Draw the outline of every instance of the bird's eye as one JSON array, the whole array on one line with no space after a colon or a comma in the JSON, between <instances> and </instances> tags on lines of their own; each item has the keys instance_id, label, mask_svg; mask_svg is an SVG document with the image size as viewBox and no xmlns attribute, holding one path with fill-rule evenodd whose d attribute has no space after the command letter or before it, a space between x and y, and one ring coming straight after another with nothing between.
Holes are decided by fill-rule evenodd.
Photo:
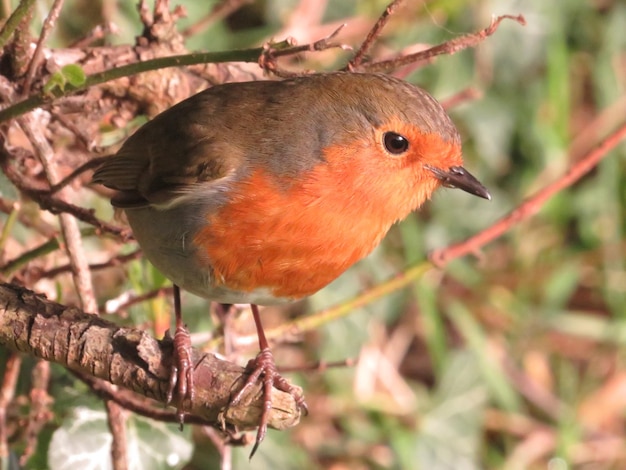
<instances>
[{"instance_id":1,"label":"bird's eye","mask_svg":"<svg viewBox=\"0 0 626 470\"><path fill-rule=\"evenodd\" d=\"M398 155L406 152L409 146L409 142L408 139L401 135L394 132L386 132L383 137L383 142L385 147L388 152L394 155Z\"/></svg>"}]
</instances>

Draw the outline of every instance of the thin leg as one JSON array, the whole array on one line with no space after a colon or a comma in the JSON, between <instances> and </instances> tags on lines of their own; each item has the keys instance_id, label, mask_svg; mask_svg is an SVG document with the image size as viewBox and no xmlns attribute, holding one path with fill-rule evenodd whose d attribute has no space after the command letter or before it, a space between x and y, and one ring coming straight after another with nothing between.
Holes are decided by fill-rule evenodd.
<instances>
[{"instance_id":1,"label":"thin leg","mask_svg":"<svg viewBox=\"0 0 626 470\"><path fill-rule=\"evenodd\" d=\"M251 360L246 367L247 372L250 374L243 386L231 401L231 405L237 404L242 398L245 392L261 377L263 388L263 409L260 420L255 443L250 456L252 458L266 434L267 430L267 424L269 420L269 414L272 408L272 399L271 395L273 387L292 395L298 406L305 413L307 413L307 406L301 393L283 377L278 373L273 356L263 329L257 305L251 303L251 307L256 327L260 351L256 358Z\"/></svg>"},{"instance_id":2,"label":"thin leg","mask_svg":"<svg viewBox=\"0 0 626 470\"><path fill-rule=\"evenodd\" d=\"M195 394L194 389L193 366L191 340L189 331L183 322L182 318L180 288L174 284L174 308L176 323L176 327L173 342L173 349L174 359L171 367L170 374L169 387L167 397L167 404L171 403L174 397L174 391L177 399L177 417L182 430L184 419L184 411L186 402L192 402Z\"/></svg>"}]
</instances>

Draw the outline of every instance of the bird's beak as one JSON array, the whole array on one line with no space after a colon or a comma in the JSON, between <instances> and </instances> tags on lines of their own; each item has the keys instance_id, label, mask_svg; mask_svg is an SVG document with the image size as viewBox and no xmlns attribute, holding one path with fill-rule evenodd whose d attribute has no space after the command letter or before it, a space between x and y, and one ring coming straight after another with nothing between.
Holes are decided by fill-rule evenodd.
<instances>
[{"instance_id":1,"label":"bird's beak","mask_svg":"<svg viewBox=\"0 0 626 470\"><path fill-rule=\"evenodd\" d=\"M439 168L429 165L425 165L425 168L432 172L436 178L440 180L443 186L453 188L457 188L476 196L491 200L491 196L488 190L472 175L468 171L462 167L458 166L451 167L447 170L443 170Z\"/></svg>"}]
</instances>

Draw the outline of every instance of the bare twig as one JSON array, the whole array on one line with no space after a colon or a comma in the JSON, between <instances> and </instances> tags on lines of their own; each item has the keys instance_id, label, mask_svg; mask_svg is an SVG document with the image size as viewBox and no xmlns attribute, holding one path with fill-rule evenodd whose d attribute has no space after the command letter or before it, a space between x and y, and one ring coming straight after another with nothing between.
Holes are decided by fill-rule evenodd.
<instances>
[{"instance_id":1,"label":"bare twig","mask_svg":"<svg viewBox=\"0 0 626 470\"><path fill-rule=\"evenodd\" d=\"M77 168L71 173L65 177L57 183L52 185L49 192L50 194L54 194L72 182L76 178L82 174L86 171L97 168L111 156L107 155L93 158L83 164Z\"/></svg>"},{"instance_id":2,"label":"bare twig","mask_svg":"<svg viewBox=\"0 0 626 470\"><path fill-rule=\"evenodd\" d=\"M70 371L77 377L87 385L98 396L104 400L108 400L113 401L125 409L145 417L164 422L174 423L178 423L179 420L176 412L163 407L162 405L155 401L126 389L118 387L105 380L99 379L92 376L75 371ZM211 425L214 424L201 417L191 415L185 417L185 424Z\"/></svg>"},{"instance_id":3,"label":"bare twig","mask_svg":"<svg viewBox=\"0 0 626 470\"><path fill-rule=\"evenodd\" d=\"M18 379L22 361L19 354L11 353L7 359L5 365L5 370L0 389L0 461L4 462L8 462L9 450L7 430L7 409L9 405L14 398Z\"/></svg>"},{"instance_id":4,"label":"bare twig","mask_svg":"<svg viewBox=\"0 0 626 470\"><path fill-rule=\"evenodd\" d=\"M83 310L93 313L97 312L97 305L87 261L84 251L79 227L76 219L70 214L64 212L59 215L61 229L66 247L66 252L69 258L75 287ZM32 113L19 118L19 123L36 151L42 164L47 177L51 185L58 181L56 163L54 157L54 151L43 134L41 127L35 121Z\"/></svg>"},{"instance_id":5,"label":"bare twig","mask_svg":"<svg viewBox=\"0 0 626 470\"><path fill-rule=\"evenodd\" d=\"M2 49L18 26L22 20L29 12L35 1L36 0L22 0L6 22L4 24L0 33L0 49Z\"/></svg>"},{"instance_id":6,"label":"bare twig","mask_svg":"<svg viewBox=\"0 0 626 470\"><path fill-rule=\"evenodd\" d=\"M50 381L50 363L41 359L32 370L32 387L30 393L30 409L28 423L26 433L26 447L20 458L20 464L25 465L28 460L35 452L37 447L38 437L44 427L55 416L50 409L52 398L48 393L48 389Z\"/></svg>"},{"instance_id":7,"label":"bare twig","mask_svg":"<svg viewBox=\"0 0 626 470\"><path fill-rule=\"evenodd\" d=\"M241 62L257 62L259 57L263 52L262 48L233 51L196 53L156 58L117 67L90 75L81 86L73 86L68 84L62 89L58 87L48 91L39 93L0 110L0 122L14 118L43 105L51 102L55 99L71 95L96 85L120 78L134 75L140 73L170 67L178 67L208 63Z\"/></svg>"},{"instance_id":8,"label":"bare twig","mask_svg":"<svg viewBox=\"0 0 626 470\"><path fill-rule=\"evenodd\" d=\"M19 223L26 227L31 228L43 236L49 238L56 236L58 232L56 228L42 220L38 218L34 219L24 215L20 210L21 204L16 201L13 201L0 197L0 211L6 214L10 214L16 211Z\"/></svg>"},{"instance_id":9,"label":"bare twig","mask_svg":"<svg viewBox=\"0 0 626 470\"><path fill-rule=\"evenodd\" d=\"M112 257L107 261L101 263L91 264L89 266L90 271L95 271L123 265L124 264L140 257L142 252L139 249L127 254L120 254ZM63 273L71 270L71 266L68 264L60 266L41 273L40 278L53 278Z\"/></svg>"},{"instance_id":10,"label":"bare twig","mask_svg":"<svg viewBox=\"0 0 626 470\"><path fill-rule=\"evenodd\" d=\"M112 466L114 470L125 470L128 468L126 426L127 419L125 410L118 404L114 401L110 400L105 400L105 404L107 413L107 422L112 436L111 451Z\"/></svg>"},{"instance_id":11,"label":"bare twig","mask_svg":"<svg viewBox=\"0 0 626 470\"><path fill-rule=\"evenodd\" d=\"M35 188L29 185L29 181L25 180L24 176L14 169L10 163L11 156L5 148L0 148L0 167L5 175L15 187L19 189L23 194L37 202L41 208L55 214L65 213L70 214L76 218L95 227L102 232L111 234L126 240L131 238L129 229L116 226L103 221L94 216L94 211L90 209L86 209L66 202L50 195L50 190Z\"/></svg>"},{"instance_id":12,"label":"bare twig","mask_svg":"<svg viewBox=\"0 0 626 470\"><path fill-rule=\"evenodd\" d=\"M380 72L398 68L413 63L427 61L432 58L441 55L451 55L467 48L475 46L494 33L504 19L510 19L515 21L522 25L526 24L524 17L520 15L515 16L511 15L503 15L494 18L488 27L478 32L459 37L430 48L426 50L388 60L364 64L362 68L369 72Z\"/></svg>"},{"instance_id":13,"label":"bare twig","mask_svg":"<svg viewBox=\"0 0 626 470\"><path fill-rule=\"evenodd\" d=\"M22 96L29 95L32 82L37 69L43 57L43 50L45 43L57 20L63 5L63 0L55 0L50 11L43 24L41 33L31 60L23 83Z\"/></svg>"},{"instance_id":14,"label":"bare twig","mask_svg":"<svg viewBox=\"0 0 626 470\"><path fill-rule=\"evenodd\" d=\"M400 6L404 0L395 0L390 3L369 32L367 36L354 56L349 62L345 68L349 71L355 71L362 63L364 58L380 35L384 27L387 23L390 17Z\"/></svg>"},{"instance_id":15,"label":"bare twig","mask_svg":"<svg viewBox=\"0 0 626 470\"><path fill-rule=\"evenodd\" d=\"M105 308L105 313L111 313L123 311L136 304L156 298L166 296L173 296L173 286L163 287L148 292L143 294L132 297L127 300L123 303L120 303L113 308L109 308L109 305L114 302L112 301L107 302L107 306Z\"/></svg>"},{"instance_id":16,"label":"bare twig","mask_svg":"<svg viewBox=\"0 0 626 470\"><path fill-rule=\"evenodd\" d=\"M290 72L279 68L276 60L280 57L293 55L304 52L320 51L333 48L340 48L344 50L352 49L348 45L331 43L332 38L333 40L346 25L342 24L328 36L310 44L297 46L289 44L286 48L282 43L278 45L270 43L266 43L263 48L263 53L260 55L258 63L261 68L278 76L283 78L303 75L303 72Z\"/></svg>"}]
</instances>

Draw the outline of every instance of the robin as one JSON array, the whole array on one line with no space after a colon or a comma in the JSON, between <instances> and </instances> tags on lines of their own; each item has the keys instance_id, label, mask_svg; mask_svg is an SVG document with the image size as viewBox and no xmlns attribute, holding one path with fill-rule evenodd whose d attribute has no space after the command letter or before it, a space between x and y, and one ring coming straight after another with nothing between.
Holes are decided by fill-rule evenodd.
<instances>
[{"instance_id":1,"label":"robin","mask_svg":"<svg viewBox=\"0 0 626 470\"><path fill-rule=\"evenodd\" d=\"M264 408L253 453L265 435L271 403L270 391L273 385L292 394L303 411L307 409L301 394L278 374L256 306L299 300L323 288L377 246L392 225L414 211L440 186L456 188L489 200L489 191L463 167L460 135L441 105L423 89L383 74L337 72L304 76L280 81L259 81L218 85L186 99L148 122L126 141L118 152L95 172L93 180L117 191L111 203L125 211L135 237L147 258L175 284L175 366L172 371L170 398L175 390L179 400L179 417L183 419L182 403L194 393L189 337L182 319L178 287L221 304L251 303L261 353L247 365L251 375L232 401L237 403L246 388L260 378L264 386Z\"/></svg>"}]
</instances>

